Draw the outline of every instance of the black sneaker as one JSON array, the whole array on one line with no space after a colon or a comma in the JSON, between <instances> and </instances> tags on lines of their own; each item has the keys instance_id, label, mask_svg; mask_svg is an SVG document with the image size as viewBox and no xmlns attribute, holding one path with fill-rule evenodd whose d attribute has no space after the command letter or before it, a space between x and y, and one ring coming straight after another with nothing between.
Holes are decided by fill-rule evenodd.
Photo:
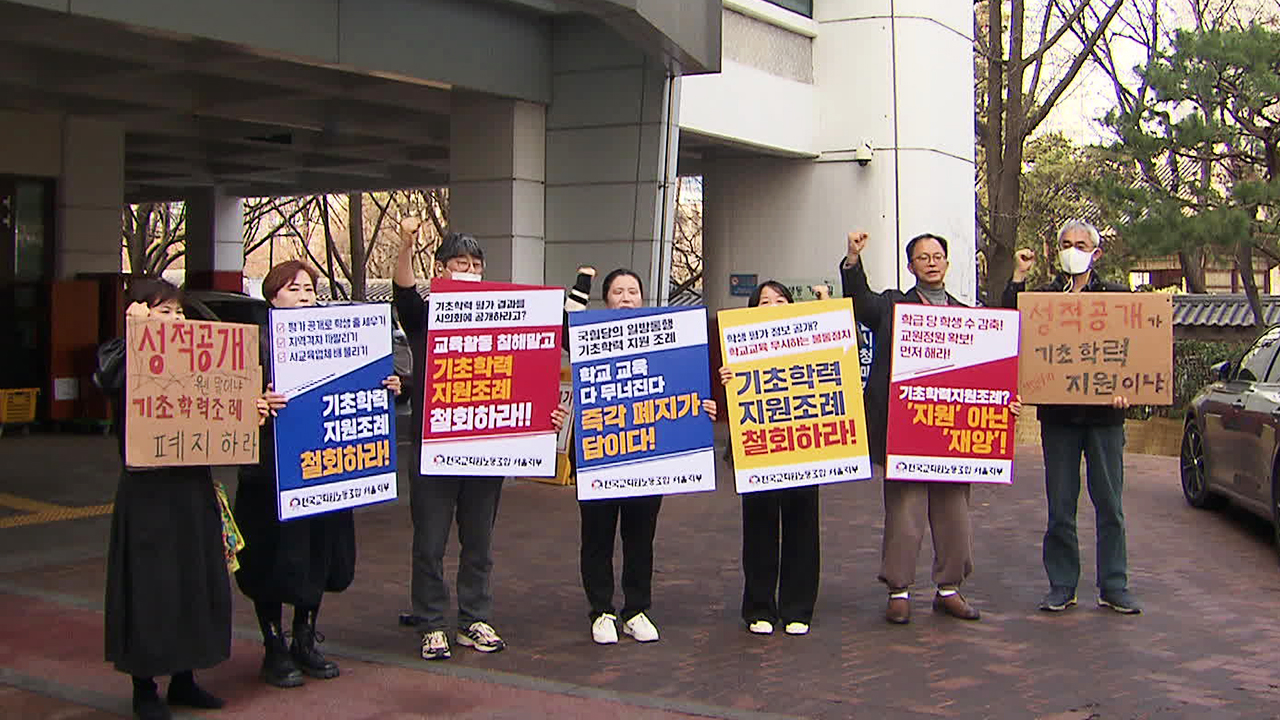
<instances>
[{"instance_id":1,"label":"black sneaker","mask_svg":"<svg viewBox=\"0 0 1280 720\"><path fill-rule=\"evenodd\" d=\"M1119 590L1103 590L1099 597L1098 604L1102 607L1107 607L1121 614L1141 614L1141 607L1126 588Z\"/></svg>"},{"instance_id":2,"label":"black sneaker","mask_svg":"<svg viewBox=\"0 0 1280 720\"><path fill-rule=\"evenodd\" d=\"M1076 592L1074 587L1069 587L1053 586L1050 591L1042 600L1039 605L1040 610L1051 612L1061 612L1072 606L1077 604L1077 599Z\"/></svg>"}]
</instances>

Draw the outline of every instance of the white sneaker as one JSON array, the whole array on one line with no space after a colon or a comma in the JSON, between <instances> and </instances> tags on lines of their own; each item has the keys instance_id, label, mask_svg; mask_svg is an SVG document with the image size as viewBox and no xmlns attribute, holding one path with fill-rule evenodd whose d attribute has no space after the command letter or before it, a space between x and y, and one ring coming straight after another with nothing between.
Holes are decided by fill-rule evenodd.
<instances>
[{"instance_id":1,"label":"white sneaker","mask_svg":"<svg viewBox=\"0 0 1280 720\"><path fill-rule=\"evenodd\" d=\"M659 640L659 634L657 629L643 612L636 615L623 624L623 632L631 636L639 642L655 642Z\"/></svg>"},{"instance_id":2,"label":"white sneaker","mask_svg":"<svg viewBox=\"0 0 1280 720\"><path fill-rule=\"evenodd\" d=\"M768 635L774 633L774 628L772 623L766 620L761 619L750 623L748 628L751 633L757 634Z\"/></svg>"},{"instance_id":3,"label":"white sneaker","mask_svg":"<svg viewBox=\"0 0 1280 720\"><path fill-rule=\"evenodd\" d=\"M616 644L619 640L615 623L616 617L610 614L602 614L593 621L591 631L594 642L604 645L609 644Z\"/></svg>"},{"instance_id":4,"label":"white sneaker","mask_svg":"<svg viewBox=\"0 0 1280 720\"><path fill-rule=\"evenodd\" d=\"M809 625L801 622L790 622L785 627L785 632L789 635L806 635L809 631Z\"/></svg>"}]
</instances>

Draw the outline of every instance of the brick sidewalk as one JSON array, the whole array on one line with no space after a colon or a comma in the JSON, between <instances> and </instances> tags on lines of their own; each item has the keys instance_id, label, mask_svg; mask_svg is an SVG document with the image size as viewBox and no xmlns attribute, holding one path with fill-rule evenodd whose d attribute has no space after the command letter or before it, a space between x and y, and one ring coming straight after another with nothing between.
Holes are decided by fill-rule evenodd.
<instances>
[{"instance_id":1,"label":"brick sidewalk","mask_svg":"<svg viewBox=\"0 0 1280 720\"><path fill-rule=\"evenodd\" d=\"M865 483L823 488L823 576L812 635L752 637L740 623L740 505L723 471L718 493L668 498L658 526L653 617L663 635L661 643L598 647L591 642L577 566L578 517L572 489L523 482L507 485L496 530L495 624L511 645L508 651L487 657L456 647L453 661L440 665L418 661L416 635L395 623L407 603L409 523L403 504L360 512L358 580L348 592L328 597L319 619L330 649L353 671L313 691L275 691L253 680L259 658L249 604L237 596L238 641L232 662L208 674L235 689L236 716L405 717L377 705L348 706L337 716L313 705L322 695L378 701L368 677L403 672L405 686L441 687L442 697L498 697L505 690L548 694L566 701L623 703L578 714L660 712L746 717L762 714L827 718L1277 718L1280 584L1268 524L1237 511L1209 513L1189 509L1180 496L1176 459L1130 455L1126 460L1131 585L1146 607L1142 616L1124 617L1094 607L1092 508L1082 497L1080 532L1085 553L1080 607L1059 616L1034 610L1046 587L1039 553L1045 515L1038 448L1019 448L1014 487L974 487L975 569L965 591L985 616L974 624L930 613L929 548L922 550L913 624L897 628L882 621L884 590L877 582L881 520L880 487ZM25 601L90 608L101 602L102 560L91 560L0 574L0 590L22 588ZM516 706L435 704L425 690L399 711L449 717L526 717ZM100 617L76 659L111 679L112 672L100 662ZM125 695L118 675L101 692ZM11 646L0 657L8 668L16 657Z\"/></svg>"}]
</instances>

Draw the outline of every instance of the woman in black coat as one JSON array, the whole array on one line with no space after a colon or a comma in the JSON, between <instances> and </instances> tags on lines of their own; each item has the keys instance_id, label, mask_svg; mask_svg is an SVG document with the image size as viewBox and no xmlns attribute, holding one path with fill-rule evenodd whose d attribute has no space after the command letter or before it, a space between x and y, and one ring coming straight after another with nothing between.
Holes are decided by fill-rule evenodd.
<instances>
[{"instance_id":1,"label":"woman in black coat","mask_svg":"<svg viewBox=\"0 0 1280 720\"><path fill-rule=\"evenodd\" d=\"M234 514L247 546L239 555L240 567L235 576L241 591L253 601L266 649L260 675L264 682L277 687L296 687L303 684L303 674L323 680L339 676L340 668L317 648L316 620L324 592L343 592L355 578L355 531L352 510L340 510L283 522L279 521L274 450L274 421L267 420L260 436L260 464L240 467ZM262 289L266 300L276 309L315 306L316 271L301 261L293 260L276 265L264 279ZM267 385L263 398L272 415L287 404L287 398ZM285 603L294 606L292 642L287 641L282 629L282 614ZM265 326L261 343L264 378L270 378L271 353ZM397 396L400 391L400 378L393 373L382 384Z\"/></svg>"},{"instance_id":2,"label":"woman in black coat","mask_svg":"<svg viewBox=\"0 0 1280 720\"><path fill-rule=\"evenodd\" d=\"M124 466L126 341L120 337L101 346L94 381L111 396L122 467L113 510L105 594L105 658L119 670L133 677L133 711L141 720L167 720L171 710L158 696L154 676L171 675L167 698L169 704L201 708L220 708L224 702L196 685L192 670L210 668L230 657L231 603L221 510L209 466L134 469ZM162 280L138 280L131 289L129 318L184 319L179 289ZM265 418L266 406L261 405L259 411Z\"/></svg>"}]
</instances>

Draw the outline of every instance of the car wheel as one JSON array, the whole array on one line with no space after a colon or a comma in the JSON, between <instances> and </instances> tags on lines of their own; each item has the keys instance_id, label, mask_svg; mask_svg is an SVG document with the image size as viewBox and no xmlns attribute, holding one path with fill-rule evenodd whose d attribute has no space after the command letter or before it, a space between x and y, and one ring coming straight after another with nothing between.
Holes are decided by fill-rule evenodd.
<instances>
[{"instance_id":1,"label":"car wheel","mask_svg":"<svg viewBox=\"0 0 1280 720\"><path fill-rule=\"evenodd\" d=\"M1180 461L1182 488L1186 501L1193 507L1206 509L1221 506L1224 498L1209 491L1203 438L1195 422L1188 422L1185 427L1180 452Z\"/></svg>"}]
</instances>

